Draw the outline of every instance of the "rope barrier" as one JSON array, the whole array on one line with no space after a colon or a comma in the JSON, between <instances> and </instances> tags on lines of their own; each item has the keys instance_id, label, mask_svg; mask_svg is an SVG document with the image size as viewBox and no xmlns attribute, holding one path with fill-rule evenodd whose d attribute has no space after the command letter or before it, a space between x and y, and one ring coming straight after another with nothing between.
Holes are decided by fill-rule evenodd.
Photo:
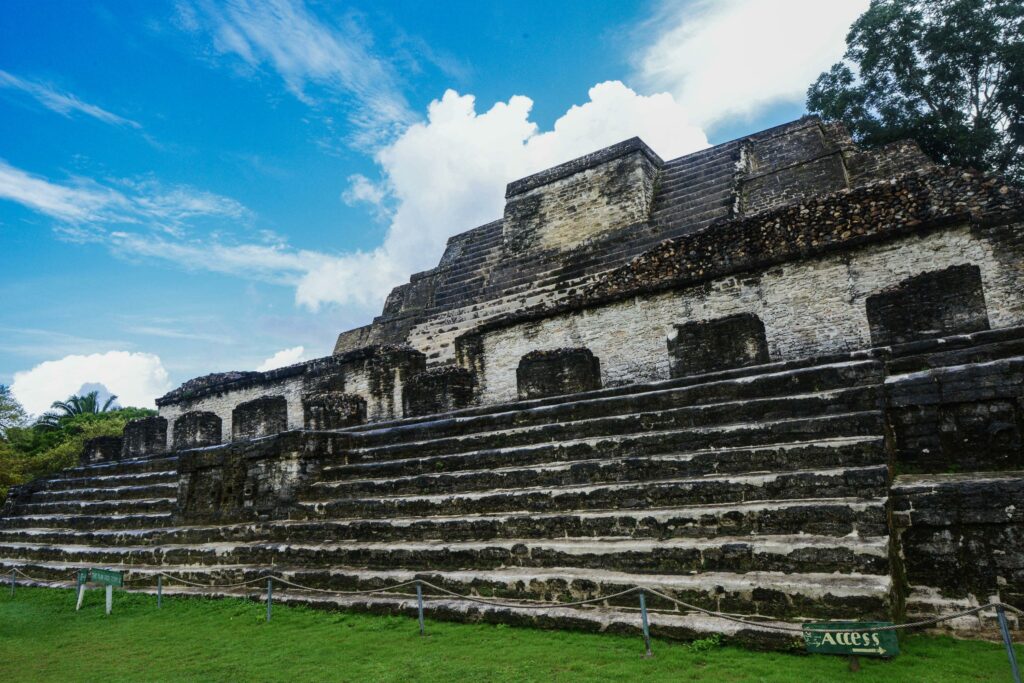
<instances>
[{"instance_id":1,"label":"rope barrier","mask_svg":"<svg viewBox=\"0 0 1024 683\"><path fill-rule=\"evenodd\" d=\"M410 586L425 586L441 594L425 597L447 597L488 606L515 609L538 609L571 608L605 602L639 592L658 597L686 610L707 615L754 628L802 634L806 627L767 621L757 621L702 607L681 600L654 589L634 586L612 594L570 602L547 603L502 601L461 594L421 579L412 579L381 588L350 591L326 589L303 585L286 578L268 573L262 576L248 580L224 584L206 584L192 581L162 571L157 573L124 580L135 584L157 575L193 587L205 589L225 589L242 587L270 580L304 591L343 596L351 596L393 593L399 589ZM1024 611L1012 605L997 601L965 609L958 612L915 621L883 626L833 629L813 627L814 633L877 632L904 630L933 625L1000 607L1019 616L1024 616ZM13 568L14 572L29 580L49 586L59 586L59 580L40 579L29 575L17 568ZM68 578L75 578L78 572L72 572ZM398 593L405 598L413 595Z\"/></svg>"}]
</instances>

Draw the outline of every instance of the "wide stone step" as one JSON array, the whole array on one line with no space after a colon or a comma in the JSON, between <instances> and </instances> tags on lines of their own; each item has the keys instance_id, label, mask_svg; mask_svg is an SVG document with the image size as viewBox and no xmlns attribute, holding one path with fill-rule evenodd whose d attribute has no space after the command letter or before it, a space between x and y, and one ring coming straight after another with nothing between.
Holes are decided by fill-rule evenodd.
<instances>
[{"instance_id":1,"label":"wide stone step","mask_svg":"<svg viewBox=\"0 0 1024 683\"><path fill-rule=\"evenodd\" d=\"M482 570L509 567L566 567L644 573L728 572L743 573L752 571L884 574L888 568L888 541L885 537L861 539L797 535L700 539L684 538L655 540L610 538L549 540L499 539L482 542L325 543L317 544L285 543L228 543L185 545L97 547L0 543L0 559L106 564L197 565L238 564L263 566L298 565L319 567L335 565L381 569Z\"/></svg>"},{"instance_id":2,"label":"wide stone step","mask_svg":"<svg viewBox=\"0 0 1024 683\"><path fill-rule=\"evenodd\" d=\"M565 608L559 607L543 609L491 606L465 600L433 596L428 593L424 600L425 610L431 619L475 623L500 623L537 628L637 634L640 630L639 614L636 609L599 607ZM802 644L798 634L771 629L765 625L786 625L782 622L767 621L745 624L697 613L665 612L651 607L650 633L656 638L689 641L714 635L729 643L765 650L795 650ZM418 612L415 598L402 594L376 594L369 596L338 596L277 588L274 596L277 604L300 605L320 609L335 609L385 615L402 615L414 618ZM164 589L165 599L181 596L230 597L262 600L266 597L259 589L209 589L170 586ZM53 566L54 579L64 570L74 571L78 567L24 563L18 566L38 572L45 566ZM154 594L155 588L145 586L126 590ZM64 588L74 588L74 581L64 576Z\"/></svg>"},{"instance_id":3,"label":"wide stone step","mask_svg":"<svg viewBox=\"0 0 1024 683\"><path fill-rule=\"evenodd\" d=\"M749 475L719 475L700 478L552 487L516 488L461 493L308 500L299 504L310 514L327 517L375 517L420 516L528 511L532 512L609 509L633 509L780 499L793 499L819 497L876 497L884 495L888 482L888 470L884 465L871 467Z\"/></svg>"},{"instance_id":4,"label":"wide stone step","mask_svg":"<svg viewBox=\"0 0 1024 683\"><path fill-rule=\"evenodd\" d=\"M46 482L46 489L50 491L73 489L108 487L139 486L177 482L177 470L162 471L144 472L129 474L116 474L96 476L52 479Z\"/></svg>"},{"instance_id":5,"label":"wide stone step","mask_svg":"<svg viewBox=\"0 0 1024 683\"><path fill-rule=\"evenodd\" d=\"M616 397L636 396L650 392L658 392L676 388L715 384L735 380L741 383L757 382L761 376L773 376L784 379L793 375L800 377L803 370L831 373L837 371L851 374L843 375L850 384L822 385L819 390L857 386L876 383L882 375L881 364L871 351L834 354L826 357L806 358L774 362L671 379L627 384L574 394L509 402L496 405L476 406L440 414L402 418L348 427L337 431L354 434L443 421L453 419L530 410L534 408ZM809 393L810 389L802 391L783 387L778 394Z\"/></svg>"},{"instance_id":6,"label":"wide stone step","mask_svg":"<svg viewBox=\"0 0 1024 683\"><path fill-rule=\"evenodd\" d=\"M59 489L55 490L48 489L35 492L30 496L30 503L43 503L60 501L115 500L129 500L173 497L177 491L177 481L174 482L138 485Z\"/></svg>"},{"instance_id":7,"label":"wide stone step","mask_svg":"<svg viewBox=\"0 0 1024 683\"><path fill-rule=\"evenodd\" d=\"M739 425L878 410L880 390L872 386L787 397L710 404L575 420L554 422L453 436L361 447L357 439L347 452L349 459L393 459L544 443L553 443L581 438L707 427L714 425Z\"/></svg>"},{"instance_id":8,"label":"wide stone step","mask_svg":"<svg viewBox=\"0 0 1024 683\"><path fill-rule=\"evenodd\" d=\"M156 513L98 514L37 514L0 517L0 529L14 529L45 528L81 530L106 529L141 529L166 526L171 520L171 512L154 512Z\"/></svg>"},{"instance_id":9,"label":"wide stone step","mask_svg":"<svg viewBox=\"0 0 1024 683\"><path fill-rule=\"evenodd\" d=\"M326 480L350 478L354 475L364 477L371 471L375 477L432 472L445 472L492 467L520 466L550 462L565 462L591 459L633 457L700 452L704 462L715 461L715 451L724 451L721 457L722 466L727 466L732 456L743 458L745 450L799 443L819 443L828 448L837 439L880 438L884 430L882 415L875 410L842 415L731 425L574 439L558 442L397 459L370 459L361 454L349 453L343 463L325 466L321 479ZM777 456L768 453L766 459L770 461ZM740 469L739 462L732 467Z\"/></svg>"},{"instance_id":10,"label":"wide stone step","mask_svg":"<svg viewBox=\"0 0 1024 683\"><path fill-rule=\"evenodd\" d=\"M154 456L142 458L115 461L84 466L74 467L63 470L53 477L67 479L99 476L133 474L152 472L172 472L176 470L177 462L177 456Z\"/></svg>"},{"instance_id":11,"label":"wide stone step","mask_svg":"<svg viewBox=\"0 0 1024 683\"><path fill-rule=\"evenodd\" d=\"M362 470L363 477L337 478L338 470L331 471L335 479L315 482L307 495L313 499L451 493L523 487L580 485L612 482L653 480L717 474L731 474L755 472L781 472L821 467L886 465L887 457L882 439L864 439L836 444L787 445L777 448L762 447L730 452L712 450L689 453L617 458L602 458L495 467L495 463L484 463L481 469L440 472L423 468L424 463L416 461L413 474L403 475L393 471L408 461L392 461L391 473L375 473L372 467L347 466L349 472ZM427 458L443 464L443 457Z\"/></svg>"},{"instance_id":12,"label":"wide stone step","mask_svg":"<svg viewBox=\"0 0 1024 683\"><path fill-rule=\"evenodd\" d=\"M268 572L306 588L344 592L377 590L418 579L458 594L503 601L575 602L612 595L636 586L659 592L701 608L735 614L793 619L849 618L888 618L891 580L888 576L851 574L757 572L741 573L715 572L684 575L635 574L597 569L583 571L564 568L510 567L486 571L472 570L435 571L375 570L341 567L308 568L298 567L221 567L116 565L128 572L129 587L154 586L159 572L194 583L221 585L250 581L257 589ZM17 563L0 561L0 571L14 567L33 577L44 580L63 579L70 573L69 566L50 563ZM676 611L674 605L649 594L648 605L652 611ZM607 600L606 606L634 607L638 598L633 594ZM302 590L279 582L274 593L289 594ZM165 591L186 584L164 577ZM396 589L395 593L415 595L414 585ZM427 597L437 591L429 586L422 587Z\"/></svg>"},{"instance_id":13,"label":"wide stone step","mask_svg":"<svg viewBox=\"0 0 1024 683\"><path fill-rule=\"evenodd\" d=\"M51 514L74 515L95 515L103 513L110 513L117 514L167 512L172 511L176 499L172 497L123 500L81 500L18 504L15 509L15 515L40 515Z\"/></svg>"},{"instance_id":14,"label":"wide stone step","mask_svg":"<svg viewBox=\"0 0 1024 683\"><path fill-rule=\"evenodd\" d=\"M680 537L711 538L718 536L810 534L824 536L874 537L887 534L886 498L866 499L857 497L762 501L633 510L610 510L540 513L531 511L502 514L371 519L301 519L242 524L121 529L115 528L87 530L67 528L25 527L0 529L0 541L41 544L115 546L264 541L289 542L446 540L451 541L485 540L497 538L527 538L532 539L611 536L654 539Z\"/></svg>"},{"instance_id":15,"label":"wide stone step","mask_svg":"<svg viewBox=\"0 0 1024 683\"><path fill-rule=\"evenodd\" d=\"M747 377L722 379L701 384L656 388L640 393L573 399L569 396L559 403L535 405L513 404L513 409L498 410L485 414L448 417L360 431L357 443L361 446L383 444L505 429L513 427L662 410L744 400L766 400L770 397L783 397L849 389L881 383L883 379L881 363L873 361L857 361L818 367L797 368Z\"/></svg>"},{"instance_id":16,"label":"wide stone step","mask_svg":"<svg viewBox=\"0 0 1024 683\"><path fill-rule=\"evenodd\" d=\"M685 459L686 474L693 475L857 466L883 463L887 458L883 436L877 435L822 438L806 441L779 442L763 429L756 433L763 437L761 446L721 446L682 452L659 452L655 445L640 447L628 440L593 439L508 449L485 450L459 454L329 465L321 473L321 480L314 487L330 487L335 482L362 479L403 478L480 470L500 470L515 467L561 464L606 462L610 464L636 458L650 461L650 467L658 468L663 459L668 467L682 467ZM676 441L675 435L660 435L665 446ZM691 432L683 432L683 439L690 436Z\"/></svg>"}]
</instances>

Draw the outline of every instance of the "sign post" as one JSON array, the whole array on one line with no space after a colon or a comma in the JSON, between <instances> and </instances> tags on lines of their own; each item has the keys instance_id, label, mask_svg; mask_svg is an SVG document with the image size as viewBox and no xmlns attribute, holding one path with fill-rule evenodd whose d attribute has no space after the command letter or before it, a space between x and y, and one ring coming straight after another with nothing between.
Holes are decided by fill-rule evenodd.
<instances>
[{"instance_id":1,"label":"sign post","mask_svg":"<svg viewBox=\"0 0 1024 683\"><path fill-rule=\"evenodd\" d=\"M816 622L803 624L803 635L808 653L813 653L843 655L853 657L862 656L890 658L900 654L895 630L873 630L881 627L892 626L892 622Z\"/></svg>"},{"instance_id":2,"label":"sign post","mask_svg":"<svg viewBox=\"0 0 1024 683\"><path fill-rule=\"evenodd\" d=\"M78 592L76 611L81 609L87 584L93 583L105 586L106 592L105 600L106 614L110 614L112 610L112 591L114 586L123 587L123 572L105 569L80 569L77 576Z\"/></svg>"}]
</instances>

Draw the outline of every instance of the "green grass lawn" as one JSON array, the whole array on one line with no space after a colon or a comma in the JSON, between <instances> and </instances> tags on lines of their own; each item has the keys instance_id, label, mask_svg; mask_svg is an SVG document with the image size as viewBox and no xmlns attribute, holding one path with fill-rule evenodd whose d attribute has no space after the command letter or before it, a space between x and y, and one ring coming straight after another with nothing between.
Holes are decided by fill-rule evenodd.
<instances>
[{"instance_id":1,"label":"green grass lawn","mask_svg":"<svg viewBox=\"0 0 1024 683\"><path fill-rule=\"evenodd\" d=\"M244 601L165 597L163 609L158 611L153 597L115 592L114 614L104 616L102 590L89 590L83 611L75 613L73 591L19 588L12 600L5 586L0 587L0 681L150 681L169 680L238 681L445 681L662 681L1011 681L1005 652L1000 644L909 635L901 644L903 654L891 661L862 660L862 671L850 673L845 658L754 652L707 643L691 645L654 641L654 659L642 659L642 640L638 637L545 631L495 626L427 622L428 638L419 638L415 619L317 611L295 607L275 606L272 622L266 624L264 605ZM1024 650L1018 646L1018 656L1024 662Z\"/></svg>"}]
</instances>

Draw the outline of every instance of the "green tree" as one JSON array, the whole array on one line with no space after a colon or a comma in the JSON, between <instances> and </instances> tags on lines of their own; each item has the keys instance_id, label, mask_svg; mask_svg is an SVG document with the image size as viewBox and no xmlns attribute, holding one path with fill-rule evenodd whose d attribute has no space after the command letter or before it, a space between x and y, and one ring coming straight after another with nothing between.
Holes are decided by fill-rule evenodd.
<instances>
[{"instance_id":1,"label":"green tree","mask_svg":"<svg viewBox=\"0 0 1024 683\"><path fill-rule=\"evenodd\" d=\"M5 499L10 486L48 475L76 464L86 441L97 436L120 436L129 420L156 414L153 410L134 408L120 408L102 412L88 412L62 417L54 426L11 427L0 440L0 505Z\"/></svg>"},{"instance_id":2,"label":"green tree","mask_svg":"<svg viewBox=\"0 0 1024 683\"><path fill-rule=\"evenodd\" d=\"M900 139L914 138L928 155L939 162L997 172L1019 181L1024 180L1024 3L1019 0L872 0L868 10L853 24L847 36L845 58L820 76L808 91L807 109L828 120L842 120L856 139L872 146Z\"/></svg>"},{"instance_id":3,"label":"green tree","mask_svg":"<svg viewBox=\"0 0 1024 683\"><path fill-rule=\"evenodd\" d=\"M15 398L11 392L9 386L0 384L0 438L2 438L10 428L22 426L27 421L27 416L22 406Z\"/></svg>"},{"instance_id":4,"label":"green tree","mask_svg":"<svg viewBox=\"0 0 1024 683\"><path fill-rule=\"evenodd\" d=\"M63 401L55 401L51 406L51 412L44 413L37 423L40 427L48 428L57 426L63 419L77 415L106 413L110 411L117 399L117 395L111 395L101 406L98 395L98 391L93 391L81 396L74 395Z\"/></svg>"}]
</instances>

